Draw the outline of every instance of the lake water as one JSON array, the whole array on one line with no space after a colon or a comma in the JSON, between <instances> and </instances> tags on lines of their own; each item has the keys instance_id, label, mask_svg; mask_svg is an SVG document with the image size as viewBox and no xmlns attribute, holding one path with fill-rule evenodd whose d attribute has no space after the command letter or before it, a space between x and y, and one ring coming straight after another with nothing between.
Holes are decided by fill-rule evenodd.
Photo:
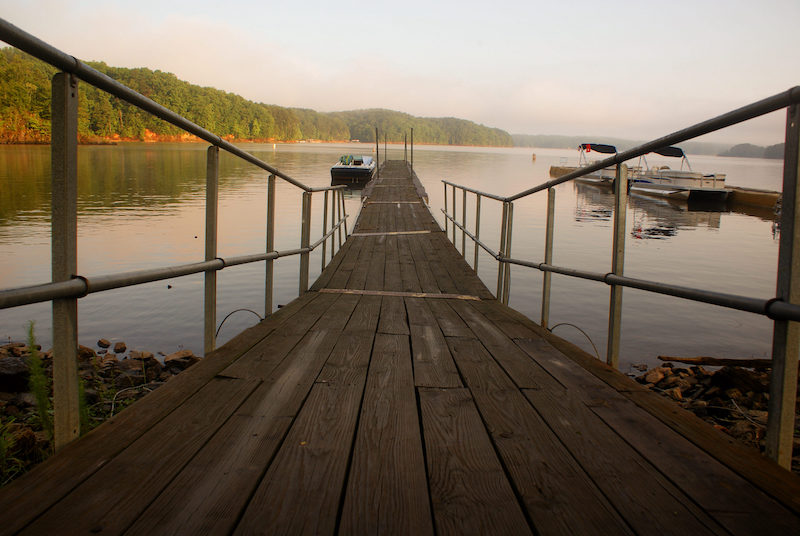
<instances>
[{"instance_id":1,"label":"lake water","mask_svg":"<svg viewBox=\"0 0 800 536\"><path fill-rule=\"evenodd\" d=\"M125 144L79 148L79 273L88 276L199 261L204 257L205 144ZM693 212L655 199L631 198L628 204L625 272L628 276L763 298L774 296L779 235L770 213ZM626 372L633 363L655 364L657 355L740 357L769 357L773 324L763 317L625 288L623 302L621 369ZM80 343L91 346L101 337L125 341L129 348L168 353L184 347L202 354L203 275L197 275L90 295L79 302ZM41 283L50 279L50 219L49 146L0 146L0 288ZM429 195L431 206L442 226L443 179L504 195L516 193L549 179L549 166L577 161L575 150L509 148L416 147L414 152L415 168ZM613 196L605 190L570 183L557 186L554 264L603 273L610 271ZM222 153L220 175L219 256L254 254L264 249L266 218L266 172ZM550 323L555 333L594 353L592 342L605 358L609 289L605 284L554 275ZM329 168L341 153L371 152L374 147L364 144L313 144L269 145L243 144L243 148L311 187L329 184ZM264 263L227 268L218 275L218 322L233 310L247 308L263 315ZM783 161L690 156L695 171L726 173L730 185L780 190ZM538 262L543 261L546 193L515 202L512 257ZM27 322L33 319L40 344L50 347L50 303L0 311L0 341L24 339ZM300 191L290 185L277 181L276 250L299 247ZM510 305L539 321L542 273L513 266ZM286 303L297 296L298 258L276 260L275 304ZM480 236L496 250L499 240L500 204L484 198ZM218 340L223 343L257 320L251 312L236 312L222 326ZM497 262L482 252L477 272L492 291L496 288ZM320 236L322 194L314 194L312 242ZM346 200L351 229L360 204L357 194ZM311 255L311 281L320 274L320 248ZM468 228L474 229L474 196L468 196ZM389 146L388 158L402 159L402 146ZM467 239L466 258L472 263L474 249ZM650 165L675 163L651 158Z\"/></svg>"}]
</instances>

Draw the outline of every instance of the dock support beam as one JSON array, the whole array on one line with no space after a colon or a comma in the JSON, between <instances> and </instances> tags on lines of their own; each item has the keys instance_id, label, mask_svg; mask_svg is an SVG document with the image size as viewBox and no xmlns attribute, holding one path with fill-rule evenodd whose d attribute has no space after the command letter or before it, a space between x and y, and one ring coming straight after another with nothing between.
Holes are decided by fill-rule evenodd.
<instances>
[{"instance_id":1,"label":"dock support beam","mask_svg":"<svg viewBox=\"0 0 800 536\"><path fill-rule=\"evenodd\" d=\"M614 185L615 199L612 262L612 274L620 276L624 275L625 243L627 199L627 166L619 163L616 168L616 175ZM610 291L609 318L608 328L607 363L615 369L619 369L619 356L621 321L622 305L622 286L612 284Z\"/></svg>"},{"instance_id":2,"label":"dock support beam","mask_svg":"<svg viewBox=\"0 0 800 536\"><path fill-rule=\"evenodd\" d=\"M777 319L774 323L772 361L773 365L770 386L770 396L768 408L768 424L766 438L766 455L787 469L791 468L798 370L798 354L800 346L800 323ZM783 189L776 298L784 302L795 304L800 303L800 221L797 216L800 212L800 188L798 183L800 173L800 106L792 105L787 110L787 120L785 144Z\"/></svg>"},{"instance_id":3,"label":"dock support beam","mask_svg":"<svg viewBox=\"0 0 800 536\"><path fill-rule=\"evenodd\" d=\"M555 204L555 188L548 188L546 229L545 246L544 263L549 265L552 264L553 250L554 226ZM540 324L545 329L547 329L549 321L551 286L552 273L544 270L543 274L542 297L541 320Z\"/></svg>"},{"instance_id":4,"label":"dock support beam","mask_svg":"<svg viewBox=\"0 0 800 536\"><path fill-rule=\"evenodd\" d=\"M302 197L302 217L301 240L301 248L306 249L310 247L310 233L312 192L303 192ZM309 252L306 251L300 254L299 281L299 295L301 296L307 292L309 285Z\"/></svg>"},{"instance_id":5,"label":"dock support beam","mask_svg":"<svg viewBox=\"0 0 800 536\"><path fill-rule=\"evenodd\" d=\"M211 145L207 150L206 212L205 233L205 261L217 259L218 195L219 161L219 148ZM204 291L204 351L206 355L216 348L216 310L217 274L215 270L205 271Z\"/></svg>"},{"instance_id":6,"label":"dock support beam","mask_svg":"<svg viewBox=\"0 0 800 536\"><path fill-rule=\"evenodd\" d=\"M55 74L52 80L51 112L52 116L51 155L52 191L52 219L51 224L52 282L71 280L77 273L77 140L78 82L74 76L63 72ZM80 435L79 394L77 367L78 327L78 313L77 298L52 300L52 321L54 356L53 379L54 403L54 446L57 451Z\"/></svg>"}]
</instances>

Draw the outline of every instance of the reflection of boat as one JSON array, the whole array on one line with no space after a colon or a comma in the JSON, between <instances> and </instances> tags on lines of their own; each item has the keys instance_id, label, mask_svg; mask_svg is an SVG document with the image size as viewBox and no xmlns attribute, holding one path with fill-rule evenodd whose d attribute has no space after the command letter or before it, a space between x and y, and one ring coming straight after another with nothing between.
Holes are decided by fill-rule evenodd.
<instances>
[{"instance_id":1,"label":"reflection of boat","mask_svg":"<svg viewBox=\"0 0 800 536\"><path fill-rule=\"evenodd\" d=\"M630 177L630 191L650 195L681 199L691 201L724 202L730 192L725 188L725 174L704 174L692 171L685 154L682 149L675 147L665 147L653 152L663 156L681 158L681 170L673 170L666 166L660 167L649 167L644 156L641 157L644 163L642 170ZM684 170L684 163L688 169Z\"/></svg>"},{"instance_id":2,"label":"reflection of boat","mask_svg":"<svg viewBox=\"0 0 800 536\"><path fill-rule=\"evenodd\" d=\"M593 151L604 154L616 154L617 150L615 146L605 144L587 143L583 143L577 148L579 149L578 166L568 166L562 165L550 167L550 177L559 177L574 171L591 163L587 154ZM589 174L574 180L580 182L587 183L602 184L612 186L615 176L615 167L610 167Z\"/></svg>"},{"instance_id":3,"label":"reflection of boat","mask_svg":"<svg viewBox=\"0 0 800 536\"><path fill-rule=\"evenodd\" d=\"M371 156L351 155L342 155L337 163L331 167L331 184L363 185L370 181L373 177L376 167L375 161Z\"/></svg>"}]
</instances>

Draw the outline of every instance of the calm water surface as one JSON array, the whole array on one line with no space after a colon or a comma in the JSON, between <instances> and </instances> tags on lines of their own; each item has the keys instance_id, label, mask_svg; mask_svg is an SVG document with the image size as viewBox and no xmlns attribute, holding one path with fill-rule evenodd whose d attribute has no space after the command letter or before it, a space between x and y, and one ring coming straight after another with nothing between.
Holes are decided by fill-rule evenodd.
<instances>
[{"instance_id":1,"label":"calm water surface","mask_svg":"<svg viewBox=\"0 0 800 536\"><path fill-rule=\"evenodd\" d=\"M88 276L203 260L205 145L127 144L79 149L79 272ZM631 198L628 206L625 275L763 298L774 296L778 235L770 213L695 212L657 199ZM625 288L623 302L622 369L633 363L655 364L657 355L710 355L724 357L769 357L772 323L759 316ZM202 353L202 274L91 295L79 301L80 343L92 346L99 337L125 341L130 348L171 352L184 347ZM49 147L0 147L0 289L50 280ZM575 151L553 149L417 147L414 154L415 168L429 194L431 206L442 226L443 179L504 195L515 193L547 180L550 166L577 161ZM599 272L610 272L613 197L609 191L571 183L557 186L554 264ZM223 153L220 174L219 254L223 257L262 251L265 239L266 173ZM594 353L592 342L605 357L609 288L604 284L554 275L550 323L559 335ZM329 183L329 168L341 152L371 152L370 145L248 145L242 147L308 185L321 186ZM218 321L236 309L247 308L263 315L264 263L228 268L218 275ZM730 185L780 190L782 161L696 156L691 161L696 171L727 173ZM538 262L543 261L546 193L515 203L512 256ZM0 311L0 340L23 340L27 321L35 320L38 340L50 347L50 304L46 303ZM300 193L295 187L278 181L276 249L299 247ZM535 320L539 320L542 276L538 271L513 266L511 305ZM286 303L297 296L297 258L276 260L275 304ZM482 200L481 237L496 250L499 239L500 203ZM223 343L257 320L251 312L236 312L222 326L218 339ZM497 263L482 251L477 271L490 289L496 289ZM320 235L322 194L314 194L312 242ZM351 227L360 204L357 195L347 199ZM311 257L312 281L320 272L320 247ZM467 220L471 229L474 223L474 196L468 196ZM388 158L402 158L402 147L388 147ZM474 247L467 242L466 257L472 265ZM675 164L652 158L650 164Z\"/></svg>"}]
</instances>

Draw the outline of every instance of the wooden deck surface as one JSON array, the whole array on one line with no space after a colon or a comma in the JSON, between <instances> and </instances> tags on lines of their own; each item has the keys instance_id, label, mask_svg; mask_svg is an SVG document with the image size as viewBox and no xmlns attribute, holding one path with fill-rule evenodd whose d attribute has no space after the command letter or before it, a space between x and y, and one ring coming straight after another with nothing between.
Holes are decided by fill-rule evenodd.
<instances>
[{"instance_id":1,"label":"wooden deck surface","mask_svg":"<svg viewBox=\"0 0 800 536\"><path fill-rule=\"evenodd\" d=\"M518 313L498 303L445 237L413 186L404 163L390 162L366 201L352 236L309 292L205 358L201 362L0 491L0 534L526 534L800 534L800 486L797 478L671 403L547 332Z\"/></svg>"}]
</instances>

